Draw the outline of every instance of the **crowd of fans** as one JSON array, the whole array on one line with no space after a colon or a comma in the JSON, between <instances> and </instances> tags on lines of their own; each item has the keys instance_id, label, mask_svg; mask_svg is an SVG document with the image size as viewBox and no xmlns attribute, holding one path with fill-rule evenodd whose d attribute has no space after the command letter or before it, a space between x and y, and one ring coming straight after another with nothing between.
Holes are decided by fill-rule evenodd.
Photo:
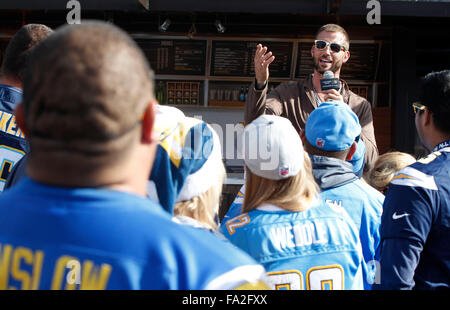
<instances>
[{"instance_id":1,"label":"crowd of fans","mask_svg":"<svg viewBox=\"0 0 450 310\"><path fill-rule=\"evenodd\" d=\"M337 79L341 68L350 58L350 40L344 29L337 25L325 25L318 30L311 54L314 61L313 73L299 83L283 83L268 94L269 66L276 56L259 44L255 56L255 80L249 90L245 112L246 126L243 135L245 182L231 206L220 206L221 191L226 174L219 139L213 128L203 121L185 116L179 109L158 104L153 93L153 74L142 52L127 34L113 25L100 22L87 22L80 25L66 25L54 31L43 25L32 24L22 27L11 40L7 48L0 81L2 188L0 199L0 258L5 262L23 259L20 265L3 265L0 288L43 289L299 289L437 289L450 287L449 207L450 97L450 71L433 72L423 78L420 101L413 104L416 127L421 141L431 153L418 161L410 154L395 152L378 155L369 102L350 91L344 80L340 79L340 89L322 90L320 80L325 71L332 71ZM80 265L79 277L66 277L74 260ZM226 208L224 220L219 221L219 207Z\"/></svg>"}]
</instances>

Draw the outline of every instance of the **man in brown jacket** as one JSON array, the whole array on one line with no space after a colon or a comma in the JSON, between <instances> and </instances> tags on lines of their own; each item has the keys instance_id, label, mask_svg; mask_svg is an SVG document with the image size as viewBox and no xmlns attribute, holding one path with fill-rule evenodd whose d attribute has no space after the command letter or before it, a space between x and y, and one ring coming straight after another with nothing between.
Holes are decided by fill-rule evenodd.
<instances>
[{"instance_id":1,"label":"man in brown jacket","mask_svg":"<svg viewBox=\"0 0 450 310\"><path fill-rule=\"evenodd\" d=\"M364 171L367 172L372 166L378 156L378 151L375 138L371 105L367 100L350 91L346 82L340 78L341 86L339 91L334 89L322 91L320 82L325 71L333 71L335 78L339 78L342 65L347 62L350 56L349 47L349 38L347 33L340 25L328 24L321 27L316 34L316 39L311 49L311 54L314 60L314 72L302 81L296 82L282 83L268 94L269 65L275 58L267 48L258 43L254 59L255 69L255 80L249 89L245 110L245 122L248 124L262 114L274 114L288 118L299 133L304 129L306 121L309 115L320 103L331 100L342 101L348 104L358 117L362 128L361 137L366 146L365 163Z\"/></svg>"}]
</instances>

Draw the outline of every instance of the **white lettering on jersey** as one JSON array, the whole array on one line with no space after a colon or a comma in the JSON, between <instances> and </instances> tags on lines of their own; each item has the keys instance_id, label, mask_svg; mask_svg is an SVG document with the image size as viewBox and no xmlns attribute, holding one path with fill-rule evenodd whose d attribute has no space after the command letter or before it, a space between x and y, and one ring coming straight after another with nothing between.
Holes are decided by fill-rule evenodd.
<instances>
[{"instance_id":1,"label":"white lettering on jersey","mask_svg":"<svg viewBox=\"0 0 450 310\"><path fill-rule=\"evenodd\" d=\"M341 213L345 211L345 210L342 205L342 201L340 199L339 201L335 200L329 200L329 199L325 201L328 205L331 208L335 211L339 213Z\"/></svg>"},{"instance_id":2,"label":"white lettering on jersey","mask_svg":"<svg viewBox=\"0 0 450 310\"><path fill-rule=\"evenodd\" d=\"M288 247L294 247L295 245L293 242L293 235L291 231L292 227L290 226L283 226L279 227L275 227L271 229L271 238L277 248L282 249Z\"/></svg>"},{"instance_id":3,"label":"white lettering on jersey","mask_svg":"<svg viewBox=\"0 0 450 310\"><path fill-rule=\"evenodd\" d=\"M320 244L325 243L328 241L326 237L326 231L319 222L311 223L313 222L309 222L301 225L287 226L283 226L275 227L271 229L270 237L275 247L279 249L307 246L314 244Z\"/></svg>"}]
</instances>

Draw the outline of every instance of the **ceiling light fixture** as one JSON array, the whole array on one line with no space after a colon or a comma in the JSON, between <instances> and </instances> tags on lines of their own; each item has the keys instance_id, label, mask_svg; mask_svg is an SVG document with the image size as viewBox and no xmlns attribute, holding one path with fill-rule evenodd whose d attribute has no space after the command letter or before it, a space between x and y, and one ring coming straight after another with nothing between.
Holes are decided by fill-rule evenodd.
<instances>
[{"instance_id":1,"label":"ceiling light fixture","mask_svg":"<svg viewBox=\"0 0 450 310\"><path fill-rule=\"evenodd\" d=\"M166 19L163 24L160 25L158 29L160 30L158 31L165 32L166 32L171 24L171 20L170 19Z\"/></svg>"},{"instance_id":2,"label":"ceiling light fixture","mask_svg":"<svg viewBox=\"0 0 450 310\"><path fill-rule=\"evenodd\" d=\"M224 33L226 29L223 25L220 20L216 20L215 23L216 29L217 27L217 32L220 33Z\"/></svg>"},{"instance_id":3,"label":"ceiling light fixture","mask_svg":"<svg viewBox=\"0 0 450 310\"><path fill-rule=\"evenodd\" d=\"M192 39L196 34L197 32L196 27L194 23L193 22L190 28L187 37L188 35L188 38Z\"/></svg>"}]
</instances>

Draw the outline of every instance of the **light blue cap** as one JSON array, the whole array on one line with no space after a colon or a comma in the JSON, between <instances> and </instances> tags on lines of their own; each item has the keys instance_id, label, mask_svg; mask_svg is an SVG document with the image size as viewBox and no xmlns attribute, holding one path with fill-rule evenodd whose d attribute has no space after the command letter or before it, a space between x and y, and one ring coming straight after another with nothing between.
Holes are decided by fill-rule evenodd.
<instances>
[{"instance_id":1,"label":"light blue cap","mask_svg":"<svg viewBox=\"0 0 450 310\"><path fill-rule=\"evenodd\" d=\"M361 127L357 116L348 105L342 102L332 101L334 102L325 102L319 105L310 115L306 122L305 131L306 138L310 144L319 149L326 151L340 151L349 149L354 141L358 142L361 131Z\"/></svg>"},{"instance_id":2,"label":"light blue cap","mask_svg":"<svg viewBox=\"0 0 450 310\"><path fill-rule=\"evenodd\" d=\"M351 160L347 160L353 165L353 170L356 175L360 178L361 178L363 174L363 170L365 162L365 157L366 147L364 142L360 139L358 140L356 151Z\"/></svg>"}]
</instances>

